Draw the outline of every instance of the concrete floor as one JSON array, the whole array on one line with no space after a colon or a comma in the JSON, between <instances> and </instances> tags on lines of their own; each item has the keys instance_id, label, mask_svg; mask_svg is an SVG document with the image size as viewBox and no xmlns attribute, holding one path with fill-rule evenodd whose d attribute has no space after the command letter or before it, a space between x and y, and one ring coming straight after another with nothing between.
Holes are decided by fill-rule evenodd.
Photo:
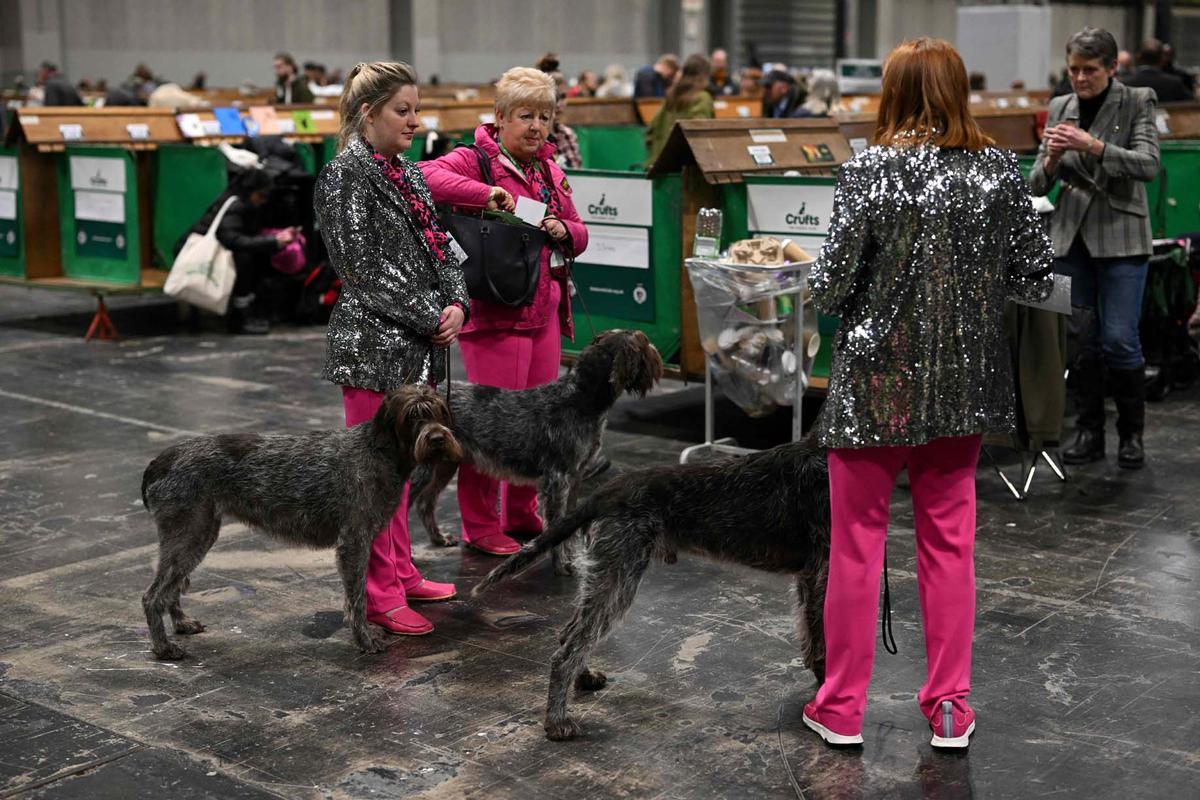
<instances>
[{"instance_id":1,"label":"concrete floor","mask_svg":"<svg viewBox=\"0 0 1200 800\"><path fill-rule=\"evenodd\" d=\"M980 724L968 755L935 754L913 698L924 670L914 573L912 520L906 488L896 489L889 546L898 656L879 651L861 752L831 752L800 724L800 711L815 689L791 642L789 583L784 578L689 559L652 568L627 619L598 652L595 664L610 674L609 688L574 701L586 735L575 743L548 743L540 726L549 659L574 586L542 566L488 598L425 606L438 630L422 639L399 639L381 656L360 656L342 624L340 591L331 553L285 549L232 524L196 573L185 605L209 630L185 642L194 657L175 664L150 660L139 600L152 575L156 535L138 496L141 471L158 450L191 432L301 430L341 426L340 395L318 378L324 351L323 329L281 329L262 339L179 331L173 305L134 300L114 304L121 342L84 344L79 337L90 315L87 298L0 289L0 797L124 798L791 797L823 798L1200 797L1200 427L1195 392L1173 396L1148 411L1149 468L1139 473L1119 472L1111 462L1076 471L1065 485L1039 471L1029 502L1015 503L988 469L979 471L978 616L973 702ZM681 447L700 438L701 390L673 385L645 401L620 404L606 446L617 468L674 462ZM462 549L432 549L418 532L413 555L426 576L468 588L497 561ZM727 408L722 423L746 441L765 441L786 431L786 419L751 424ZM439 508L445 525L458 523L452 491Z\"/></svg>"}]
</instances>

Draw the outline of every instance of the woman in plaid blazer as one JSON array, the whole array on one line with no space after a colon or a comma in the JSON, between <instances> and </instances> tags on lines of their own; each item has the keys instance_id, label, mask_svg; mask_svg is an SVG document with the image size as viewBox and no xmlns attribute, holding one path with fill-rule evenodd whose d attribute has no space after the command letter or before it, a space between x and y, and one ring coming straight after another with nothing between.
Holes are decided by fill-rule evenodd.
<instances>
[{"instance_id":1,"label":"woman in plaid blazer","mask_svg":"<svg viewBox=\"0 0 1200 800\"><path fill-rule=\"evenodd\" d=\"M1062 454L1066 463L1077 464L1104 459L1105 391L1106 375L1118 407L1118 465L1132 470L1144 465L1144 362L1138 330L1152 238L1145 183L1155 178L1159 170L1159 150L1155 116L1156 97L1152 89L1126 86L1114 79L1118 46L1112 34L1090 26L1072 36L1066 45L1068 70L1074 92L1050 101L1046 131L1030 179L1033 195L1044 195L1058 182L1062 186L1050 227L1056 257L1054 271L1072 278L1072 304L1085 323L1081 352L1073 370L1079 411L1075 439Z\"/></svg>"}]
</instances>

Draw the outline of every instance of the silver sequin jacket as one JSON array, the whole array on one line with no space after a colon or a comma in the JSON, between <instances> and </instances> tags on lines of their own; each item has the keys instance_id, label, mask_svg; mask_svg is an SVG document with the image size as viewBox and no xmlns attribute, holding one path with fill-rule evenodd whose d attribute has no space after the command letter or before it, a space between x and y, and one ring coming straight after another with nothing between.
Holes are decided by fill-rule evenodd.
<instances>
[{"instance_id":1,"label":"silver sequin jacket","mask_svg":"<svg viewBox=\"0 0 1200 800\"><path fill-rule=\"evenodd\" d=\"M327 331L327 356L323 377L337 384L386 392L407 383L437 381L444 375L446 350L431 346L430 339L438 327L442 310L456 302L470 308L462 272L453 253L440 265L421 234L403 197L377 164L368 146L356 138L320 172L313 201L318 224L329 253L330 263L342 281L341 295L331 315ZM417 191L432 207L432 199L419 166L403 159L403 169Z\"/></svg>"},{"instance_id":2,"label":"silver sequin jacket","mask_svg":"<svg viewBox=\"0 0 1200 800\"><path fill-rule=\"evenodd\" d=\"M841 167L828 234L811 275L811 292L818 309L841 319L835 338L828 396L818 429L824 445L843 448L921 444L940 437L1011 431L1014 427L1014 393L1010 352L1003 331L1003 312L1009 296L1043 301L1052 290L1050 241L1035 213L1014 154L994 148L973 151L926 146L899 148L872 146Z\"/></svg>"}]
</instances>

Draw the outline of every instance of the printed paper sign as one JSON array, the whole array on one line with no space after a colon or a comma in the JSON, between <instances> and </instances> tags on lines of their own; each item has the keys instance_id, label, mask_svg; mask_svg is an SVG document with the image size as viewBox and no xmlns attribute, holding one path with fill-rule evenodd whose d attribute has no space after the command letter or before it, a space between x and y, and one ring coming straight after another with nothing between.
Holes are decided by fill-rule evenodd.
<instances>
[{"instance_id":1,"label":"printed paper sign","mask_svg":"<svg viewBox=\"0 0 1200 800\"><path fill-rule=\"evenodd\" d=\"M421 126L427 130L437 130L439 123L439 117L434 115L427 115L420 118Z\"/></svg>"},{"instance_id":2,"label":"printed paper sign","mask_svg":"<svg viewBox=\"0 0 1200 800\"><path fill-rule=\"evenodd\" d=\"M782 129L751 129L749 133L752 140L755 144L782 143L787 141L786 135Z\"/></svg>"},{"instance_id":3,"label":"printed paper sign","mask_svg":"<svg viewBox=\"0 0 1200 800\"><path fill-rule=\"evenodd\" d=\"M289 117L278 117L276 120L277 129L280 134L292 134L296 132L296 125L295 120Z\"/></svg>"},{"instance_id":4,"label":"printed paper sign","mask_svg":"<svg viewBox=\"0 0 1200 800\"><path fill-rule=\"evenodd\" d=\"M220 136L221 132L221 124L219 120L215 119L204 119L199 121L204 135L210 137Z\"/></svg>"},{"instance_id":5,"label":"printed paper sign","mask_svg":"<svg viewBox=\"0 0 1200 800\"><path fill-rule=\"evenodd\" d=\"M748 118L753 115L753 111L750 106L742 105L737 106L737 113L739 117L744 118Z\"/></svg>"},{"instance_id":6,"label":"printed paper sign","mask_svg":"<svg viewBox=\"0 0 1200 800\"><path fill-rule=\"evenodd\" d=\"M570 179L573 201L580 216L587 223L651 226L653 222L653 198L651 181L641 178L619 178L572 175Z\"/></svg>"},{"instance_id":7,"label":"printed paper sign","mask_svg":"<svg viewBox=\"0 0 1200 800\"><path fill-rule=\"evenodd\" d=\"M753 145L746 148L756 165L763 166L773 164L774 160L768 145Z\"/></svg>"},{"instance_id":8,"label":"printed paper sign","mask_svg":"<svg viewBox=\"0 0 1200 800\"><path fill-rule=\"evenodd\" d=\"M868 148L868 140L864 137L856 137L848 140L853 153L856 155L860 154Z\"/></svg>"},{"instance_id":9,"label":"printed paper sign","mask_svg":"<svg viewBox=\"0 0 1200 800\"><path fill-rule=\"evenodd\" d=\"M205 132L198 115L193 113L176 115L177 123L182 134L188 138L200 138L204 136Z\"/></svg>"},{"instance_id":10,"label":"printed paper sign","mask_svg":"<svg viewBox=\"0 0 1200 800\"><path fill-rule=\"evenodd\" d=\"M104 222L125 223L125 195L110 192L75 191L75 219L90 220Z\"/></svg>"},{"instance_id":11,"label":"printed paper sign","mask_svg":"<svg viewBox=\"0 0 1200 800\"><path fill-rule=\"evenodd\" d=\"M547 205L527 197L522 196L517 199L515 215L527 223L536 227L541 225L546 213Z\"/></svg>"},{"instance_id":12,"label":"printed paper sign","mask_svg":"<svg viewBox=\"0 0 1200 800\"><path fill-rule=\"evenodd\" d=\"M773 232L789 235L817 234L822 236L827 233L833 206L834 185L800 185L759 184L747 184L748 229Z\"/></svg>"},{"instance_id":13,"label":"printed paper sign","mask_svg":"<svg viewBox=\"0 0 1200 800\"><path fill-rule=\"evenodd\" d=\"M581 263L639 269L649 269L649 232L646 228L617 226L600 226L589 229L589 238L587 250L580 258Z\"/></svg>"},{"instance_id":14,"label":"printed paper sign","mask_svg":"<svg viewBox=\"0 0 1200 800\"><path fill-rule=\"evenodd\" d=\"M16 157L8 156L0 156L0 189L4 189L15 190L19 188L19 184L18 161Z\"/></svg>"},{"instance_id":15,"label":"printed paper sign","mask_svg":"<svg viewBox=\"0 0 1200 800\"><path fill-rule=\"evenodd\" d=\"M79 124L61 124L58 126L61 135L64 141L77 141L84 139L82 126Z\"/></svg>"},{"instance_id":16,"label":"printed paper sign","mask_svg":"<svg viewBox=\"0 0 1200 800\"><path fill-rule=\"evenodd\" d=\"M311 110L311 116L313 120L322 121L330 121L336 119L336 113L331 110Z\"/></svg>"},{"instance_id":17,"label":"printed paper sign","mask_svg":"<svg viewBox=\"0 0 1200 800\"><path fill-rule=\"evenodd\" d=\"M481 124L495 124L495 117L494 113L482 113L478 115L478 117Z\"/></svg>"},{"instance_id":18,"label":"printed paper sign","mask_svg":"<svg viewBox=\"0 0 1200 800\"><path fill-rule=\"evenodd\" d=\"M0 219L15 220L17 217L16 192L12 190L0 190Z\"/></svg>"},{"instance_id":19,"label":"printed paper sign","mask_svg":"<svg viewBox=\"0 0 1200 800\"><path fill-rule=\"evenodd\" d=\"M126 189L126 161L122 158L114 158L70 156L71 185L73 189L105 192L124 193Z\"/></svg>"},{"instance_id":20,"label":"printed paper sign","mask_svg":"<svg viewBox=\"0 0 1200 800\"><path fill-rule=\"evenodd\" d=\"M125 126L131 140L140 141L148 140L150 137L149 125L142 123L132 123Z\"/></svg>"}]
</instances>

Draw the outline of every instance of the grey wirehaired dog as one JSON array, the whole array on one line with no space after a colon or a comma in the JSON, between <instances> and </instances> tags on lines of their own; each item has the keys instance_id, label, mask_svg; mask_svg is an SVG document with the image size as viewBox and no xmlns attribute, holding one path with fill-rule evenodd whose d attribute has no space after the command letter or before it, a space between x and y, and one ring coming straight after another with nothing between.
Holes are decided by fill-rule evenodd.
<instances>
[{"instance_id":1,"label":"grey wirehaired dog","mask_svg":"<svg viewBox=\"0 0 1200 800\"><path fill-rule=\"evenodd\" d=\"M366 653L380 652L385 644L365 620L365 574L373 539L394 513L414 465L455 461L462 453L448 425L449 415L444 399L428 386L406 386L388 395L372 419L347 430L289 435L230 434L192 438L169 447L150 462L143 476L142 495L146 508L154 515L160 540L157 574L142 599L154 655L160 659L183 659L186 651L167 638L162 615L169 612L177 635L203 632L205 625L183 613L179 597L188 587L190 575L216 541L223 517L234 518L262 532L292 544L316 548L336 548L337 565L345 589L347 618L356 644Z\"/></svg>"},{"instance_id":2,"label":"grey wirehaired dog","mask_svg":"<svg viewBox=\"0 0 1200 800\"><path fill-rule=\"evenodd\" d=\"M644 396L663 375L663 362L657 350L642 331L613 330L600 333L581 353L573 371L548 384L518 392L473 384L453 393L451 404L454 433L463 449L463 462L493 477L519 484L537 484L540 510L548 526L573 506L582 474L599 448L610 408L624 391ZM446 463L414 472L410 491L432 544L451 547L457 540L439 530L435 512L437 498L457 469L455 464ZM571 574L571 559L565 545L553 551L554 568L558 574Z\"/></svg>"},{"instance_id":3,"label":"grey wirehaired dog","mask_svg":"<svg viewBox=\"0 0 1200 800\"><path fill-rule=\"evenodd\" d=\"M545 729L550 740L569 740L579 734L579 726L567 713L568 693L573 683L580 690L596 690L607 684L606 675L585 665L590 652L629 609L652 556L672 562L678 550L770 571L793 574L797 591L799 641L804 664L823 682L825 661L823 618L825 584L828 570L830 513L826 455L812 437L736 460L712 464L640 469L612 479L570 513L485 577L471 592L476 596L532 565L543 553L579 531L588 531L589 544L575 612L559 636L561 645L552 657Z\"/></svg>"}]
</instances>

